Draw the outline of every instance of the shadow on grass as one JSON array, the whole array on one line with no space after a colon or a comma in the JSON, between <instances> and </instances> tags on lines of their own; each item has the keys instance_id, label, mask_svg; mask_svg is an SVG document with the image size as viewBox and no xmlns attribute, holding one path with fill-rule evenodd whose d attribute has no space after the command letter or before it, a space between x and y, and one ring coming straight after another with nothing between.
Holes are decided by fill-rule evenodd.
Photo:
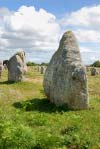
<instances>
[{"instance_id":1,"label":"shadow on grass","mask_svg":"<svg viewBox=\"0 0 100 149\"><path fill-rule=\"evenodd\" d=\"M50 101L45 98L41 99L34 98L36 99L34 99L20 102L16 102L12 105L16 108L21 109L27 111L34 111L45 112L49 113L56 112L62 112L62 113L66 111L69 111L71 109L68 109L67 105L66 105L59 107L55 106L54 104L49 102Z\"/></svg>"},{"instance_id":2,"label":"shadow on grass","mask_svg":"<svg viewBox=\"0 0 100 149\"><path fill-rule=\"evenodd\" d=\"M0 82L0 85L3 85L5 84L8 85L16 83L13 81L9 82L11 81L2 81L4 82Z\"/></svg>"}]
</instances>

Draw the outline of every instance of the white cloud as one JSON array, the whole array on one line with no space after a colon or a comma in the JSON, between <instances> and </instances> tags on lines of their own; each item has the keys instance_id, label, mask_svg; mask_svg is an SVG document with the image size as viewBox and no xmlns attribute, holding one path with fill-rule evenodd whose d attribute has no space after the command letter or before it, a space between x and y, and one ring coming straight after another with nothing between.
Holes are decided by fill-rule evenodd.
<instances>
[{"instance_id":1,"label":"white cloud","mask_svg":"<svg viewBox=\"0 0 100 149\"><path fill-rule=\"evenodd\" d=\"M38 42L40 41L41 42L42 40L42 45L45 46L45 42L47 42L47 45L49 45L51 41L53 45L54 44L58 42L57 41L59 36L60 31L60 27L58 23L57 24L56 19L54 15L45 11L44 9L40 9L39 11L36 11L34 7L29 7L23 6L21 7L20 7L18 11L13 14L9 17L10 16L5 17L4 22L9 30L10 32L10 34L6 32L6 34L4 34L5 38L9 38L9 34L11 38L11 32L12 34L12 38L16 39L30 40L28 41L34 42L31 44L35 44L38 40ZM39 43L38 44L39 46Z\"/></svg>"},{"instance_id":2,"label":"white cloud","mask_svg":"<svg viewBox=\"0 0 100 149\"><path fill-rule=\"evenodd\" d=\"M100 60L100 51L96 51L92 50L94 51L90 50L92 51L86 51L82 52L82 56L84 63L89 64L91 63L91 65L94 61L99 60Z\"/></svg>"},{"instance_id":3,"label":"white cloud","mask_svg":"<svg viewBox=\"0 0 100 149\"><path fill-rule=\"evenodd\" d=\"M63 19L61 19L61 24L66 27L66 28L70 26L75 32L77 36L79 41L82 42L99 42L100 44L100 5L96 5L98 6L85 7L81 8L82 9L76 11L69 14L64 15Z\"/></svg>"},{"instance_id":4,"label":"white cloud","mask_svg":"<svg viewBox=\"0 0 100 149\"><path fill-rule=\"evenodd\" d=\"M99 50L100 44L100 5L97 5L89 7L84 7L76 11L74 11L68 14L67 12L61 20L60 19L60 23L65 31L66 28L72 29L74 31L77 38L80 44L80 49L83 59L84 62L87 63L93 63L94 61L99 59L100 61L100 48Z\"/></svg>"},{"instance_id":5,"label":"white cloud","mask_svg":"<svg viewBox=\"0 0 100 149\"><path fill-rule=\"evenodd\" d=\"M6 8L2 8L1 7L0 12L2 12L0 16L2 19L0 25L0 39L1 49L5 49L5 52L8 48L10 52L11 49L13 49L15 53L15 51L20 48L22 49L22 48L28 53L30 53L30 51L48 51L52 50L52 51L57 49L60 32L60 25L57 23L56 18L52 13L48 13L46 10L42 9L41 9L38 11L36 11L34 7L21 6L16 12L11 12L7 9Z\"/></svg>"},{"instance_id":6,"label":"white cloud","mask_svg":"<svg viewBox=\"0 0 100 149\"><path fill-rule=\"evenodd\" d=\"M80 47L80 49L81 53L88 52L92 52L92 50L86 47Z\"/></svg>"},{"instance_id":7,"label":"white cloud","mask_svg":"<svg viewBox=\"0 0 100 149\"><path fill-rule=\"evenodd\" d=\"M100 43L100 31L91 30L85 29L78 29L74 31L76 32L75 33L78 39L78 41L83 42L91 42Z\"/></svg>"},{"instance_id":8,"label":"white cloud","mask_svg":"<svg viewBox=\"0 0 100 149\"><path fill-rule=\"evenodd\" d=\"M100 24L100 5L96 5L98 6L86 7L84 7L79 10L76 11L69 14L66 14L62 20L65 25L67 24L68 25L73 25L83 27L88 27L94 29L92 28L96 29L99 29L100 31L100 26L99 28Z\"/></svg>"},{"instance_id":9,"label":"white cloud","mask_svg":"<svg viewBox=\"0 0 100 149\"><path fill-rule=\"evenodd\" d=\"M55 15L52 14L43 9L38 10L38 11L32 6L33 7L22 6L16 11L11 11L6 8L0 8L0 58L4 57L3 58L3 59L8 58L14 54L14 53L20 49L22 49L26 51L28 60L34 60L32 61L40 62L49 61L52 55L57 48L59 43L59 40L61 37L63 30L68 30L69 28L73 30L74 31L77 38L80 43L80 48L83 59L85 63L90 63L94 61L95 60L100 59L100 52L96 52L98 51L98 47L92 47L91 44L95 43L95 45L99 46L100 42L100 5L97 6L87 7L80 8L82 9L76 11L69 14L68 13L62 18L60 23L57 22Z\"/></svg>"}]
</instances>

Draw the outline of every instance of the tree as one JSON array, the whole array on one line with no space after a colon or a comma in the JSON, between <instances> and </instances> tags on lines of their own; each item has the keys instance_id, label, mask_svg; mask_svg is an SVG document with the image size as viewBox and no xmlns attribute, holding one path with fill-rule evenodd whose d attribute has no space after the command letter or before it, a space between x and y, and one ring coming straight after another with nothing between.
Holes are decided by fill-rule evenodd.
<instances>
[{"instance_id":1,"label":"tree","mask_svg":"<svg viewBox=\"0 0 100 149\"><path fill-rule=\"evenodd\" d=\"M96 67L100 67L100 61L98 60L94 62L91 66Z\"/></svg>"},{"instance_id":2,"label":"tree","mask_svg":"<svg viewBox=\"0 0 100 149\"><path fill-rule=\"evenodd\" d=\"M27 62L27 66L36 66L37 64L33 62Z\"/></svg>"},{"instance_id":3,"label":"tree","mask_svg":"<svg viewBox=\"0 0 100 149\"><path fill-rule=\"evenodd\" d=\"M41 66L48 66L48 63L43 63L45 62L41 63Z\"/></svg>"}]
</instances>

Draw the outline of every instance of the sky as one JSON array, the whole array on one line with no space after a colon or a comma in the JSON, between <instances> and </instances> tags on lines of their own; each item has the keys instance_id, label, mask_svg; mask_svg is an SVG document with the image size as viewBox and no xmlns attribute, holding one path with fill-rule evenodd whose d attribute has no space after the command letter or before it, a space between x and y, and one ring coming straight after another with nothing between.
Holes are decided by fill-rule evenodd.
<instances>
[{"instance_id":1,"label":"sky","mask_svg":"<svg viewBox=\"0 0 100 149\"><path fill-rule=\"evenodd\" d=\"M100 60L100 0L0 0L0 59L2 60L9 59L14 54L18 51L24 50L26 53L26 57L27 61L32 61L38 63L49 62L51 58L54 53L58 48L60 39L65 31L72 30L75 34L78 41L81 54L84 64L90 64L97 60Z\"/></svg>"}]
</instances>

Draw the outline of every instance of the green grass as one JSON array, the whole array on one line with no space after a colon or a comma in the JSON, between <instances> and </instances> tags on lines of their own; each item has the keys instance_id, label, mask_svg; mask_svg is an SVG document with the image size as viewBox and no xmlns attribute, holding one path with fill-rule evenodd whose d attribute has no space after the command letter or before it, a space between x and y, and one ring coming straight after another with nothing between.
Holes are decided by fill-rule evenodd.
<instances>
[{"instance_id":1,"label":"green grass","mask_svg":"<svg viewBox=\"0 0 100 149\"><path fill-rule=\"evenodd\" d=\"M100 147L100 75L95 77L88 75L89 93L90 102L90 106L89 110L73 111L70 110L64 106L59 108L49 102L45 97L42 85L43 75L42 75L31 67L30 67L28 72L26 76L27 78L25 82L8 84L7 79L7 71L3 72L2 80L1 78L0 83L0 149L68 149L99 149Z\"/></svg>"}]
</instances>

